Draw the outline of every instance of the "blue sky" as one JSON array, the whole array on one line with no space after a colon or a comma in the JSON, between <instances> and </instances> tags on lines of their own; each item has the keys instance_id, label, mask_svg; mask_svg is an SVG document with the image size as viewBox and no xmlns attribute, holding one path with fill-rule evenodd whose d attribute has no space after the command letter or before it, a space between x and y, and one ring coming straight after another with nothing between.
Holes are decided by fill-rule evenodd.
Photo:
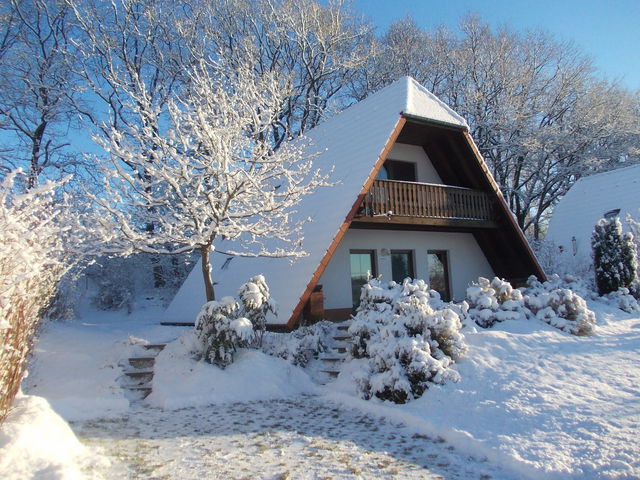
<instances>
[{"instance_id":1,"label":"blue sky","mask_svg":"<svg viewBox=\"0 0 640 480\"><path fill-rule=\"evenodd\" d=\"M428 28L441 24L455 28L461 16L470 12L478 13L485 21L495 26L508 25L518 30L541 28L553 34L560 40L571 40L594 60L595 65L610 79L619 79L624 86L635 90L640 88L640 0L437 0L353 0L353 7L370 18L382 33L393 20L412 14L419 25Z\"/></svg>"}]
</instances>

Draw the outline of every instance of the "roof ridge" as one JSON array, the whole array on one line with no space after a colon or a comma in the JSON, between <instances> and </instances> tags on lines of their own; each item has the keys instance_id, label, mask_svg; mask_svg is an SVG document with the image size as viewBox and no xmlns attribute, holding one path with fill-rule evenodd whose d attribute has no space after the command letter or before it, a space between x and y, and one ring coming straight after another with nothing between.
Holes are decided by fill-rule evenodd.
<instances>
[{"instance_id":1,"label":"roof ridge","mask_svg":"<svg viewBox=\"0 0 640 480\"><path fill-rule=\"evenodd\" d=\"M408 79L408 83L407 88L408 92L407 99L407 104L405 107L404 113L413 114L409 111L413 105L413 90L416 89L420 91L427 96L430 100L434 102L448 114L452 116L458 122L468 129L468 125L465 119L460 115L446 103L444 102L437 96L414 78L410 76L402 77ZM429 120L432 117L422 117ZM409 100L409 95L412 98Z\"/></svg>"},{"instance_id":2,"label":"roof ridge","mask_svg":"<svg viewBox=\"0 0 640 480\"><path fill-rule=\"evenodd\" d=\"M613 169L601 172L592 173L592 174L581 177L576 183L586 181L590 181L598 177L603 177L603 176L611 174L638 168L640 170L640 163L635 164L627 166Z\"/></svg>"}]
</instances>

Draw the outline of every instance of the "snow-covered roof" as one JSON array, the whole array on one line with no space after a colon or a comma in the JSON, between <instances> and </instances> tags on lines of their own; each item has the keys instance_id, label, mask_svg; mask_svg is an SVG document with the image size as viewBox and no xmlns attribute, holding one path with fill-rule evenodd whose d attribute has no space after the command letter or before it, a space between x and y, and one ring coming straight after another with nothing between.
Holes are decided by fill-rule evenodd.
<instances>
[{"instance_id":1,"label":"snow-covered roof","mask_svg":"<svg viewBox=\"0 0 640 480\"><path fill-rule=\"evenodd\" d=\"M611 171L584 177L578 180L556 206L549 224L547 239L564 248L568 254L589 255L591 251L590 240L595 223L607 212L620 209L619 216L623 221L628 213L636 218L640 217L640 164ZM576 239L574 252L572 237Z\"/></svg>"},{"instance_id":2,"label":"snow-covered roof","mask_svg":"<svg viewBox=\"0 0 640 480\"><path fill-rule=\"evenodd\" d=\"M218 254L211 254L216 297L236 294L240 285L256 274L264 274L273 297L278 303L278 317L269 321L275 324L286 324L290 318L318 267L344 223L351 208L368 180L403 114L436 123L467 129L465 120L409 76L404 77L354 105L308 132L312 151L321 152L314 160L314 166L326 172L333 170L331 182L339 182L334 186L320 189L304 198L298 206L298 217L312 219L304 227L304 249L309 255L295 260L266 258L234 258L222 269L226 258ZM165 313L165 319L175 321L193 321L205 300L205 296L200 265L196 265Z\"/></svg>"}]
</instances>

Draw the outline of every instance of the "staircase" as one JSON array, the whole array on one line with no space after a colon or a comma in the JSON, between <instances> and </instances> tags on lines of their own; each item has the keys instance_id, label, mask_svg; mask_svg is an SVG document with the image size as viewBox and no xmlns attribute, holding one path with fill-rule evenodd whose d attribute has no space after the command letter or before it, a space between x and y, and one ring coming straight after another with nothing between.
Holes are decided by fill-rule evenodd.
<instances>
[{"instance_id":1,"label":"staircase","mask_svg":"<svg viewBox=\"0 0 640 480\"><path fill-rule=\"evenodd\" d=\"M347 355L348 342L350 338L348 331L351 320L336 324L332 337L332 341L329 349L320 355L318 359L321 363L320 370L322 377L318 380L324 384L329 383L334 380L339 375L341 367Z\"/></svg>"},{"instance_id":2,"label":"staircase","mask_svg":"<svg viewBox=\"0 0 640 480\"><path fill-rule=\"evenodd\" d=\"M143 355L132 357L128 359L128 364L124 366L124 370L121 384L126 393L127 398L131 401L141 400L147 397L152 391L152 382L154 374L153 368L155 363L155 358L159 352L163 350L166 344L148 344L142 346L144 353Z\"/></svg>"}]
</instances>

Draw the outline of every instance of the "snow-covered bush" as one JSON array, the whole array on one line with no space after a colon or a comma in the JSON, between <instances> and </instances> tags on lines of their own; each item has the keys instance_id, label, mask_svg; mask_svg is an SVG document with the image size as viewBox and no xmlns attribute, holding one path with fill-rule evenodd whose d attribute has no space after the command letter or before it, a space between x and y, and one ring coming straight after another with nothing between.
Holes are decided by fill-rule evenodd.
<instances>
[{"instance_id":1,"label":"snow-covered bush","mask_svg":"<svg viewBox=\"0 0 640 480\"><path fill-rule=\"evenodd\" d=\"M224 297L219 301L207 302L202 308L196 320L195 329L196 336L200 343L196 356L208 362L223 368L233 362L234 354L238 348L247 347L251 345L255 338L255 334L252 323L246 318L240 316L240 308L234 297Z\"/></svg>"},{"instance_id":2,"label":"snow-covered bush","mask_svg":"<svg viewBox=\"0 0 640 480\"><path fill-rule=\"evenodd\" d=\"M561 288L562 280L557 276L552 276L549 282L540 283L535 276L530 276L527 282L527 287L524 291L524 300L527 307L536 318L564 331L577 335L587 335L593 333L595 326L595 314L588 308L585 300L573 290L569 288ZM577 283L574 279L569 278L568 283Z\"/></svg>"},{"instance_id":3,"label":"snow-covered bush","mask_svg":"<svg viewBox=\"0 0 640 480\"><path fill-rule=\"evenodd\" d=\"M458 314L441 300L438 293L429 289L425 281L406 279L401 285L391 282L385 284L378 279L373 279L363 286L360 305L349 329L351 337L350 355L354 358L363 358L367 360L354 378L362 397L368 399L374 396L381 399L401 403L420 397L428 387L429 382L441 384L446 382L459 380L459 374L449 367L466 352L467 348L460 330L462 326Z\"/></svg>"},{"instance_id":4,"label":"snow-covered bush","mask_svg":"<svg viewBox=\"0 0 640 480\"><path fill-rule=\"evenodd\" d=\"M601 219L597 223L592 234L592 246L596 281L598 292L602 295L615 291L622 287L629 287L636 279L638 265L636 254L636 247L633 240L633 233L622 233L622 226L618 217L611 219Z\"/></svg>"},{"instance_id":5,"label":"snow-covered bush","mask_svg":"<svg viewBox=\"0 0 640 480\"><path fill-rule=\"evenodd\" d=\"M635 245L636 251L636 258L640 260L640 221L635 220L629 213L626 218L627 224L633 236L633 241ZM630 293L635 299L640 301L640 266L636 273L636 278L628 287Z\"/></svg>"},{"instance_id":6,"label":"snow-covered bush","mask_svg":"<svg viewBox=\"0 0 640 480\"><path fill-rule=\"evenodd\" d=\"M69 268L83 256L77 248L84 234L78 221L79 217L69 212L66 198L55 198L55 190L61 183L47 182L24 193L19 193L14 185L16 178L22 172L14 171L6 176L0 184L0 422L5 418L17 391L24 372L24 367L44 311L56 290L58 282Z\"/></svg>"},{"instance_id":7,"label":"snow-covered bush","mask_svg":"<svg viewBox=\"0 0 640 480\"><path fill-rule=\"evenodd\" d=\"M244 310L246 317L250 320L257 335L256 339L259 347L262 343L262 340L266 325L266 317L269 312L275 313L276 309L276 305L274 301L271 297L269 288L263 275L258 275L249 279L249 281L241 286L238 293L239 298Z\"/></svg>"},{"instance_id":8,"label":"snow-covered bush","mask_svg":"<svg viewBox=\"0 0 640 480\"><path fill-rule=\"evenodd\" d=\"M583 296L589 298L592 294L583 282L571 276L560 277L552 274L548 281L540 283L535 276L529 277L526 288L514 289L509 282L496 278L490 281L481 277L467 289L468 315L478 325L485 328L493 326L497 322L532 318L536 318L564 331L577 335L586 335L592 333L595 325L595 314L589 310Z\"/></svg>"},{"instance_id":9,"label":"snow-covered bush","mask_svg":"<svg viewBox=\"0 0 640 480\"><path fill-rule=\"evenodd\" d=\"M267 311L275 312L275 302L270 298L269 289L263 276L259 275L252 278L246 283L241 286L238 293L240 302L232 297L224 297L219 301L207 302L202 308L195 323L195 333L199 344L194 356L223 368L232 363L234 358L234 354L238 348L256 347L261 342L265 327Z\"/></svg>"},{"instance_id":10,"label":"snow-covered bush","mask_svg":"<svg viewBox=\"0 0 640 480\"><path fill-rule=\"evenodd\" d=\"M309 326L301 327L291 332L285 333L278 333L266 332L262 346L262 350L266 353L273 356L281 357L295 365L305 367L312 359L317 358L319 354L327 350L329 342L328 337L333 330L334 326L330 321L322 321Z\"/></svg>"},{"instance_id":11,"label":"snow-covered bush","mask_svg":"<svg viewBox=\"0 0 640 480\"><path fill-rule=\"evenodd\" d=\"M527 317L527 313L522 293L521 291L512 287L511 284L496 277L490 281L487 278L479 277L477 282L474 282L466 291L466 301L469 305L468 313L475 323L484 328L488 328L501 321L523 319Z\"/></svg>"},{"instance_id":12,"label":"snow-covered bush","mask_svg":"<svg viewBox=\"0 0 640 480\"><path fill-rule=\"evenodd\" d=\"M562 276L555 274L551 274L544 283L539 282L535 276L530 276L527 281L527 288L538 288L542 285L547 292L558 288L571 290L578 295L585 299L589 299L594 300L598 298L598 294L593 290L594 286L590 279L586 279L576 276L567 274Z\"/></svg>"},{"instance_id":13,"label":"snow-covered bush","mask_svg":"<svg viewBox=\"0 0 640 480\"><path fill-rule=\"evenodd\" d=\"M631 294L629 289L623 287L614 292L610 292L602 297L607 303L628 313L640 313L640 302Z\"/></svg>"}]
</instances>

